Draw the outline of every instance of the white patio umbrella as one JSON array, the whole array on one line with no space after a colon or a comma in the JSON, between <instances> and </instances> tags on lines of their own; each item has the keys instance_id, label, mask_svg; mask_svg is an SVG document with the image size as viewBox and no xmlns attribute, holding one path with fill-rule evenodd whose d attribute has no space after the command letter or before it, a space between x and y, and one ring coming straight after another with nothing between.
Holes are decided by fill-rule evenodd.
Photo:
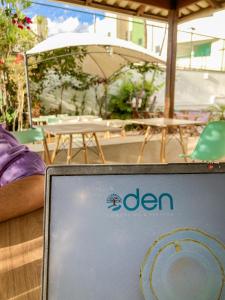
<instances>
[{"instance_id":1,"label":"white patio umbrella","mask_svg":"<svg viewBox=\"0 0 225 300\"><path fill-rule=\"evenodd\" d=\"M98 75L99 77L107 79L114 73L124 66L130 63L146 62L166 64L163 60L152 54L146 49L131 42L120 39L100 36L96 34L84 33L62 33L50 37L38 44L33 48L26 52L27 57L41 53L57 49L82 46L86 48L87 53L82 64L83 72L93 75Z\"/></svg>"},{"instance_id":2,"label":"white patio umbrella","mask_svg":"<svg viewBox=\"0 0 225 300\"><path fill-rule=\"evenodd\" d=\"M28 63L27 59L32 56L42 53L58 49L73 47L85 47L87 53L82 63L82 71L91 75L96 75L102 78L107 79L118 70L131 63L137 63L144 62L166 64L163 60L157 56L150 53L150 51L131 42L120 39L100 36L96 34L84 33L62 33L50 37L38 44L33 48L26 52L25 58L27 81L27 89L30 123L32 123L30 96L28 74L27 67L28 69Z\"/></svg>"}]
</instances>

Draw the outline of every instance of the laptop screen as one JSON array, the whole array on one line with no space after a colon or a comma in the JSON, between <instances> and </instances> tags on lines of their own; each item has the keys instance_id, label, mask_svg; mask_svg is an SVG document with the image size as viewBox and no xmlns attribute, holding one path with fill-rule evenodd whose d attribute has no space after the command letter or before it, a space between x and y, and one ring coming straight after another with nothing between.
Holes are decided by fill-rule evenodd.
<instances>
[{"instance_id":1,"label":"laptop screen","mask_svg":"<svg viewBox=\"0 0 225 300\"><path fill-rule=\"evenodd\" d=\"M45 250L43 288L43 299L89 300L151 300L156 299L165 300L201 300L224 299L223 280L225 265L225 226L224 222L225 202L225 165L215 166L213 170L208 170L207 165L164 165L158 166L144 165L142 166L83 166L53 167L48 169L46 197Z\"/></svg>"}]
</instances>

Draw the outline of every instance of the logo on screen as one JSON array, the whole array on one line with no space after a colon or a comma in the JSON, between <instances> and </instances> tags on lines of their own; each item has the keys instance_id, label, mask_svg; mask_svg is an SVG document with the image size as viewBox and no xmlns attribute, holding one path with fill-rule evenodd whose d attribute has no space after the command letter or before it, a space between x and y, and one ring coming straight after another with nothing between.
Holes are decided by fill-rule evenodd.
<instances>
[{"instance_id":1,"label":"logo on screen","mask_svg":"<svg viewBox=\"0 0 225 300\"><path fill-rule=\"evenodd\" d=\"M123 206L121 205L122 201L121 197L117 194L115 193L110 194L107 198L108 208L111 209L113 210L111 211L116 211L120 209Z\"/></svg>"},{"instance_id":2,"label":"logo on screen","mask_svg":"<svg viewBox=\"0 0 225 300\"><path fill-rule=\"evenodd\" d=\"M135 211L141 208L147 211L160 210L160 211L165 209L169 210L173 210L174 208L174 201L172 195L169 193L163 193L159 195L158 196L152 193L146 193L142 195L139 188L136 188L136 192L127 194L123 197L122 197L116 193L113 193L108 196L106 202L108 206L108 209L110 209L113 211L118 211L123 208L128 211Z\"/></svg>"}]
</instances>

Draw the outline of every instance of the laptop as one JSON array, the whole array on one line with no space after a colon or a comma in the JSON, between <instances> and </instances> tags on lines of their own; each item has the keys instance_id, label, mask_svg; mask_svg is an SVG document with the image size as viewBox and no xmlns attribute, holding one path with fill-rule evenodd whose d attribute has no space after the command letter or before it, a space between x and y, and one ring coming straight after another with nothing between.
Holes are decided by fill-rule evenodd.
<instances>
[{"instance_id":1,"label":"laptop","mask_svg":"<svg viewBox=\"0 0 225 300\"><path fill-rule=\"evenodd\" d=\"M209 167L205 164L186 164L148 165L92 165L52 166L47 169L46 184L44 251L42 300L145 300L188 300L192 299L201 300L225 299L224 277L225 265L225 164L216 164Z\"/></svg>"}]
</instances>

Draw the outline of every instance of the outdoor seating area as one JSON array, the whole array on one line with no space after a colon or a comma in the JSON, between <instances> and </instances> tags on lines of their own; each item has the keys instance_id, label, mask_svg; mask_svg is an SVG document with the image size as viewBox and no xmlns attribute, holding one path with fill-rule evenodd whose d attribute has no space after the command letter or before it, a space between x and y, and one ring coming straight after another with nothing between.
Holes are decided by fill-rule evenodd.
<instances>
[{"instance_id":1,"label":"outdoor seating area","mask_svg":"<svg viewBox=\"0 0 225 300\"><path fill-rule=\"evenodd\" d=\"M162 113L158 112L152 113L138 118L126 119L103 119L102 117L91 115L81 115L73 116L66 114L51 115L35 117L32 118L33 126L44 132L43 147L39 143L30 147L44 156L47 164L55 164L92 163L139 163L143 162L147 163L184 162L192 162L186 156L198 141L200 135L204 128L208 123L218 119L220 115L207 111L175 111L173 119L164 119ZM158 140L159 147L156 154L154 150L148 151L147 147L154 140ZM169 155L169 160L165 158L168 156L168 143L179 151L174 151L174 155ZM122 158L120 151L118 147L121 147L126 145L127 157ZM107 151L109 147L114 147L112 158ZM136 155L134 152L134 142L136 145ZM183 154L183 158L179 158L179 154ZM105 159L105 150L107 159Z\"/></svg>"},{"instance_id":2,"label":"outdoor seating area","mask_svg":"<svg viewBox=\"0 0 225 300\"><path fill-rule=\"evenodd\" d=\"M122 163L127 162L131 163L152 162L158 163L187 161L186 155L191 146L187 142L193 140L191 132L201 132L203 127L208 123L197 120L156 118L144 119L110 120L103 120L100 118L88 118L83 116L79 118L81 119L69 117L69 123L67 118L64 119L60 118L60 122L50 123L41 127L36 127L36 130L40 130L44 133L43 144L43 149L39 142L38 145L30 145L34 150L40 153L44 153L47 164L58 163L64 164L79 163ZM169 143L174 149L174 155L167 160ZM152 150L149 151L147 146L155 143L157 141L158 146L158 151ZM126 158L122 159L120 148L126 146ZM194 140L198 141L199 135L194 135ZM93 156L93 151L97 150L95 158ZM75 157L79 154L81 155L78 161ZM179 154L183 154L183 159L180 159ZM105 157L104 151L106 151L107 160ZM109 156L113 150L113 156ZM131 126L132 130L126 130L130 128ZM108 150L110 146L110 153ZM91 159L89 161L89 154Z\"/></svg>"},{"instance_id":3,"label":"outdoor seating area","mask_svg":"<svg viewBox=\"0 0 225 300\"><path fill-rule=\"evenodd\" d=\"M136 0L48 0L39 2L26 0L2 0L0 6L0 218L0 300L203 300L225 300L225 233L224 229L225 187L225 38L222 24L225 14L221 18L219 33L213 35L214 23L210 21L225 9L225 0L180 0L174 1Z\"/></svg>"},{"instance_id":4,"label":"outdoor seating area","mask_svg":"<svg viewBox=\"0 0 225 300\"><path fill-rule=\"evenodd\" d=\"M160 113L153 113L150 118L126 119L103 119L102 117L91 115L83 115L73 116L66 114L51 115L32 118L34 129L30 132L41 132L43 138L38 137L30 140L24 140L23 135L27 136L29 130L19 132L15 132L15 136L23 143L28 145L33 150L43 157L48 165L55 164L68 164L91 163L104 164L127 163L136 164L143 163L192 162L199 162L186 155L193 151L204 128L210 123L218 119L215 113L204 111L186 111L182 112L176 112L173 119L160 117ZM125 152L124 156L121 152Z\"/></svg>"}]
</instances>

